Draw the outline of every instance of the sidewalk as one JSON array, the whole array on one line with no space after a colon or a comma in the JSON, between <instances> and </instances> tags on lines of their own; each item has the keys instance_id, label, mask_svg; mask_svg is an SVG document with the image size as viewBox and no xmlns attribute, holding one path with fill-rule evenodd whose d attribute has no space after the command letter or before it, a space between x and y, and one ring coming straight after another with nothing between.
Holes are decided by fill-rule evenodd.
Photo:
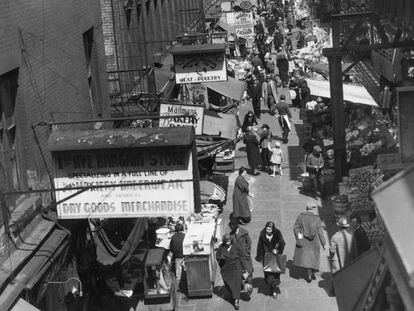
<instances>
[{"instance_id":1,"label":"sidewalk","mask_svg":"<svg viewBox=\"0 0 414 311\"><path fill-rule=\"evenodd\" d=\"M293 121L293 127L289 137L289 143L281 145L285 155L284 175L273 178L264 173L259 176L248 176L250 191L254 194L253 203L252 221L244 227L249 231L252 241L252 256L254 261L259 234L267 221L272 220L281 231L286 242L285 252L288 262L288 268L286 274L281 276L281 292L275 301L271 296L267 286L264 281L261 263L254 262L254 290L250 301L240 301L240 310L254 310L258 311L275 310L297 311L301 310L312 311L334 311L338 310L335 297L329 297L324 288L326 281L324 281L330 271L328 260L328 251L321 250L321 260L320 271L316 276L316 280L309 284L298 275L298 271L291 264L295 243L293 232L293 225L299 213L305 211L305 203L314 199L298 193L302 183L297 178L302 172L303 153L300 139L303 129L302 123L299 119L299 110L292 107ZM210 299L192 299L188 301L180 294L179 306L175 310L234 310L233 306L226 299L227 295L218 269L215 286L215 295ZM328 230L326 234L327 240L335 227L333 211L325 202L317 202L323 206L319 208L319 213L324 224ZM226 221L232 210L232 191L237 172L229 174L229 187L227 195L227 204L223 213L223 217ZM282 136L276 118L269 115L265 109L259 124L268 123L274 136ZM236 170L241 166L247 166L247 161L244 143L240 142L236 147ZM251 104L247 103L240 106L240 119L251 108ZM288 90L283 88L282 93L288 94Z\"/></svg>"}]
</instances>

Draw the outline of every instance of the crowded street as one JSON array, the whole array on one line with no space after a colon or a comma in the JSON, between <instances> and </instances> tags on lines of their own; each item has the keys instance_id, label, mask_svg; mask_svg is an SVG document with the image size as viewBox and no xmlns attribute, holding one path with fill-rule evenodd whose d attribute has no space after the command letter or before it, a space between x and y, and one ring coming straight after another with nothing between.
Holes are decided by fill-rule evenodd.
<instances>
[{"instance_id":1,"label":"crowded street","mask_svg":"<svg viewBox=\"0 0 414 311\"><path fill-rule=\"evenodd\" d=\"M0 5L0 16L6 30L0 33L0 171L0 311L271 311L414 311L414 251L412 240L414 212L414 104L414 6L412 1L362 0L337 1L325 0L51 0L20 2L5 0Z\"/></svg>"}]
</instances>

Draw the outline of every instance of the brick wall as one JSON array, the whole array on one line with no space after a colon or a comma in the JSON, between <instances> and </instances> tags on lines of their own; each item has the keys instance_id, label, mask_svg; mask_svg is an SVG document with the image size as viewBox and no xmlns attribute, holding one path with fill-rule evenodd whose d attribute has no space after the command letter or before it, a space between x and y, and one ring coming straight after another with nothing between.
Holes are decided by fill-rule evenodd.
<instances>
[{"instance_id":1,"label":"brick wall","mask_svg":"<svg viewBox=\"0 0 414 311\"><path fill-rule=\"evenodd\" d=\"M105 60L100 5L99 0L60 0L26 1L2 0L0 4L0 75L14 68L19 67L18 89L15 112L16 124L16 152L19 166L21 186L25 184L27 170L34 170L39 179L47 173L38 149L35 143L30 125L43 121L67 121L94 118L93 111L102 112L103 115L109 115L109 98L105 70L96 70L100 68L105 68ZM94 52L95 58L94 65L96 74L93 78L96 87L95 110L91 105L87 80L88 76L82 34L94 26ZM50 128L37 128L41 146L45 148ZM44 149L47 158L50 164L47 150ZM7 162L7 158L2 155L2 160ZM73 124L72 129L78 126Z\"/></svg>"}]
</instances>

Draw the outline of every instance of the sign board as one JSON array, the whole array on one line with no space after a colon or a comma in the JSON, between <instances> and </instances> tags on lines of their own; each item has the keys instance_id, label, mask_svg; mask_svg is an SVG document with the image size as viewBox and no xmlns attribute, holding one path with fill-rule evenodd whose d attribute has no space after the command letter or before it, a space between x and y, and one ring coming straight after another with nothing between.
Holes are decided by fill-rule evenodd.
<instances>
[{"instance_id":1,"label":"sign board","mask_svg":"<svg viewBox=\"0 0 414 311\"><path fill-rule=\"evenodd\" d=\"M160 119L159 123L159 127L164 127L187 126L194 126L196 135L201 135L203 130L204 114L204 106L188 105L181 105L166 103L160 103L160 116L171 116L171 118L164 118ZM183 115L188 114L189 116L174 117L178 115ZM194 116L193 118L189 115Z\"/></svg>"},{"instance_id":2,"label":"sign board","mask_svg":"<svg viewBox=\"0 0 414 311\"><path fill-rule=\"evenodd\" d=\"M193 102L196 106L197 105L208 108L209 107L208 96L207 86L204 84L186 84L187 89L189 97L189 100Z\"/></svg>"},{"instance_id":3,"label":"sign board","mask_svg":"<svg viewBox=\"0 0 414 311\"><path fill-rule=\"evenodd\" d=\"M251 12L231 12L223 14L223 15L221 19L228 24L232 26L236 29L236 35L240 37L246 38L255 36L254 29L254 24L253 13Z\"/></svg>"},{"instance_id":4,"label":"sign board","mask_svg":"<svg viewBox=\"0 0 414 311\"><path fill-rule=\"evenodd\" d=\"M225 55L224 51L222 52L205 53L199 52L201 53L182 54L174 55L174 62L176 82L177 84L222 81L227 81L227 76Z\"/></svg>"},{"instance_id":5,"label":"sign board","mask_svg":"<svg viewBox=\"0 0 414 311\"><path fill-rule=\"evenodd\" d=\"M155 149L132 148L130 149L93 150L65 151L54 153L56 173L54 184L55 188L92 187L91 189L74 195L78 190L56 191L57 201L65 200L57 206L58 216L62 219L91 218L126 218L168 216L187 216L194 212L194 190L192 150L180 148L153 150ZM93 188L93 186L107 186L109 187Z\"/></svg>"}]
</instances>

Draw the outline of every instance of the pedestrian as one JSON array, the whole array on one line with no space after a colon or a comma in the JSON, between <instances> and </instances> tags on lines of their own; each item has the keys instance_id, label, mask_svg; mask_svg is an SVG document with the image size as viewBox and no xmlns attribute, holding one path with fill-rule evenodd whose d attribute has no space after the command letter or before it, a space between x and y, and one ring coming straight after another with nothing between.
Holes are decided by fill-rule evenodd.
<instances>
[{"instance_id":1,"label":"pedestrian","mask_svg":"<svg viewBox=\"0 0 414 311\"><path fill-rule=\"evenodd\" d=\"M243 254L242 266L243 272L243 283L245 291L249 298L251 294L253 289L252 282L252 275L254 270L253 267L251 255L251 249L252 243L251 239L247 230L239 226L238 222L233 219L229 222L230 232L230 236L235 244L239 247Z\"/></svg>"},{"instance_id":2,"label":"pedestrian","mask_svg":"<svg viewBox=\"0 0 414 311\"><path fill-rule=\"evenodd\" d=\"M357 216L352 218L352 222L354 230L354 236L357 250L357 254L356 254L358 257L369 250L371 246L369 239L365 230L361 225L362 221L360 216Z\"/></svg>"},{"instance_id":3,"label":"pedestrian","mask_svg":"<svg viewBox=\"0 0 414 311\"><path fill-rule=\"evenodd\" d=\"M282 46L284 42L284 37L282 33L277 29L276 29L273 36L273 40L275 51L279 51L279 50Z\"/></svg>"},{"instance_id":4,"label":"pedestrian","mask_svg":"<svg viewBox=\"0 0 414 311\"><path fill-rule=\"evenodd\" d=\"M247 114L245 115L242 126L242 131L245 132L246 132L248 127L251 126L255 126L259 123L257 123L257 119L252 110L249 110Z\"/></svg>"},{"instance_id":5,"label":"pedestrian","mask_svg":"<svg viewBox=\"0 0 414 311\"><path fill-rule=\"evenodd\" d=\"M268 221L265 226L265 228L261 230L257 246L257 250L256 261L261 262L264 268L265 262L266 252L274 255L279 254L283 254L285 242L281 233L276 227L273 221ZM269 286L271 290L273 298L276 300L278 292L280 292L279 288L280 282L280 273L264 272L265 281Z\"/></svg>"},{"instance_id":6,"label":"pedestrian","mask_svg":"<svg viewBox=\"0 0 414 311\"><path fill-rule=\"evenodd\" d=\"M339 230L332 236L330 246L330 255L332 268L332 272L334 273L342 268L355 258L357 257L357 251L353 233L350 229L350 226L346 218L340 218L337 223Z\"/></svg>"},{"instance_id":7,"label":"pedestrian","mask_svg":"<svg viewBox=\"0 0 414 311\"><path fill-rule=\"evenodd\" d=\"M290 9L287 14L287 26L289 30L290 33L295 25L294 15Z\"/></svg>"},{"instance_id":8,"label":"pedestrian","mask_svg":"<svg viewBox=\"0 0 414 311\"><path fill-rule=\"evenodd\" d=\"M285 34L284 21L283 23L282 17L279 17L277 23L276 21L276 26L279 32L283 35Z\"/></svg>"},{"instance_id":9,"label":"pedestrian","mask_svg":"<svg viewBox=\"0 0 414 311\"><path fill-rule=\"evenodd\" d=\"M276 106L276 102L278 97L278 93L276 84L275 80L275 76L274 74L270 74L266 76L266 79L263 85L263 95L265 106L267 106L269 110L269 114L273 115L275 114Z\"/></svg>"},{"instance_id":10,"label":"pedestrian","mask_svg":"<svg viewBox=\"0 0 414 311\"><path fill-rule=\"evenodd\" d=\"M279 124L281 128L282 131L283 143L287 143L288 142L288 138L291 126L290 120L292 117L290 110L286 102L285 101L286 98L284 94L280 94L280 100L277 104L276 102L276 107L277 111Z\"/></svg>"},{"instance_id":11,"label":"pedestrian","mask_svg":"<svg viewBox=\"0 0 414 311\"><path fill-rule=\"evenodd\" d=\"M264 79L258 68L255 68L250 76L246 78L247 84L247 88L249 96L251 97L254 114L255 114L257 119L260 119L261 115L260 102L261 102L262 94L262 88L264 80Z\"/></svg>"},{"instance_id":12,"label":"pedestrian","mask_svg":"<svg viewBox=\"0 0 414 311\"><path fill-rule=\"evenodd\" d=\"M309 202L306 206L306 212L302 213L298 216L294 225L294 235L296 239L296 245L294 253L293 264L299 267L305 268L306 272L305 280L309 283L314 279L316 279L314 273L319 270L320 256L320 245L322 244L324 251L326 247L326 241L324 235L320 218L315 214L317 205L315 203Z\"/></svg>"},{"instance_id":13,"label":"pedestrian","mask_svg":"<svg viewBox=\"0 0 414 311\"><path fill-rule=\"evenodd\" d=\"M299 108L305 109L306 105L306 103L310 101L311 91L309 87L308 86L307 81L303 79L299 83L300 99L301 107Z\"/></svg>"},{"instance_id":14,"label":"pedestrian","mask_svg":"<svg viewBox=\"0 0 414 311\"><path fill-rule=\"evenodd\" d=\"M228 234L223 237L222 243L217 250L216 254L216 258L220 267L222 278L226 288L230 292L234 307L235 310L239 310L239 302L241 289L242 273L242 262L243 254L237 245L232 240Z\"/></svg>"},{"instance_id":15,"label":"pedestrian","mask_svg":"<svg viewBox=\"0 0 414 311\"><path fill-rule=\"evenodd\" d=\"M276 63L275 62L272 58L270 52L267 52L265 56L265 60L264 67L266 71L269 75L273 75L275 71L276 67ZM266 80L268 79L267 77Z\"/></svg>"},{"instance_id":16,"label":"pedestrian","mask_svg":"<svg viewBox=\"0 0 414 311\"><path fill-rule=\"evenodd\" d=\"M279 72L279 76L282 82L282 87L287 87L289 82L289 62L287 54L283 49L283 47L280 47L278 52L276 55L276 65L278 69Z\"/></svg>"},{"instance_id":17,"label":"pedestrian","mask_svg":"<svg viewBox=\"0 0 414 311\"><path fill-rule=\"evenodd\" d=\"M276 176L276 169L282 177L283 173L282 167L283 157L283 153L279 146L281 146L279 141L278 140L275 144L275 148L274 146L273 148L269 142L268 148L271 153L270 161L272 166L273 166L273 172L271 176L274 177Z\"/></svg>"},{"instance_id":18,"label":"pedestrian","mask_svg":"<svg viewBox=\"0 0 414 311\"><path fill-rule=\"evenodd\" d=\"M185 237L183 224L179 223L177 223L175 227L175 231L174 235L171 237L170 246L170 251L172 254L172 261L175 273L177 285L179 289L180 287L182 271L182 267L184 259L183 252L183 241Z\"/></svg>"},{"instance_id":19,"label":"pedestrian","mask_svg":"<svg viewBox=\"0 0 414 311\"><path fill-rule=\"evenodd\" d=\"M305 36L301 30L299 30L296 37L297 45L296 44L297 49L302 49L305 45Z\"/></svg>"},{"instance_id":20,"label":"pedestrian","mask_svg":"<svg viewBox=\"0 0 414 311\"><path fill-rule=\"evenodd\" d=\"M258 169L260 165L261 159L259 145L260 145L259 141L257 137L254 133L253 127L249 126L251 127L248 127L246 132L244 135L244 144L246 145L246 149L248 162L250 169L250 173L253 175L259 175Z\"/></svg>"},{"instance_id":21,"label":"pedestrian","mask_svg":"<svg viewBox=\"0 0 414 311\"><path fill-rule=\"evenodd\" d=\"M261 156L261 170L264 172L268 172L270 167L270 152L268 148L269 141L271 140L273 135L268 124L263 124L261 128L262 130L260 134L260 138Z\"/></svg>"},{"instance_id":22,"label":"pedestrian","mask_svg":"<svg viewBox=\"0 0 414 311\"><path fill-rule=\"evenodd\" d=\"M250 212L248 199L249 193L249 185L245 177L247 172L245 168L241 167L239 170L239 173L234 185L232 200L233 200L233 209L232 218L239 223L249 223L251 219L251 212Z\"/></svg>"},{"instance_id":23,"label":"pedestrian","mask_svg":"<svg viewBox=\"0 0 414 311\"><path fill-rule=\"evenodd\" d=\"M313 196L316 197L321 196L321 173L324 166L324 160L322 154L321 155L322 150L319 145L313 145L313 151L311 154L307 155L305 160L306 170L309 174L309 178L312 183L312 188Z\"/></svg>"}]
</instances>

